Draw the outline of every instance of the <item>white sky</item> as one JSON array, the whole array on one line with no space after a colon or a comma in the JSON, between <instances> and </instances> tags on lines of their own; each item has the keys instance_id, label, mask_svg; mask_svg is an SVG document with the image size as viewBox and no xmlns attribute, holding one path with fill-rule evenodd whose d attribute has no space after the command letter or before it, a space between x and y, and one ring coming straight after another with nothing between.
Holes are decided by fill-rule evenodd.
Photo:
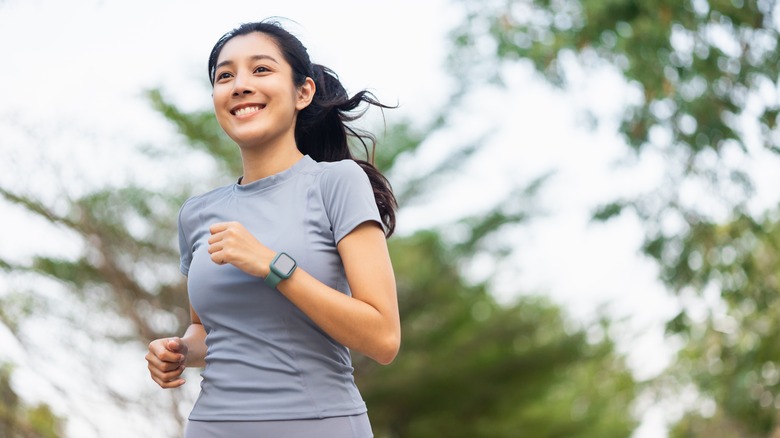
<instances>
[{"instance_id":1,"label":"white sky","mask_svg":"<svg viewBox=\"0 0 780 438\"><path fill-rule=\"evenodd\" d=\"M126 169L132 145L173 141L172 133L141 95L142 90L159 86L185 108L205 108L209 103L205 59L217 38L240 23L277 15L295 20L300 26L292 28L308 46L313 60L333 68L351 91L370 87L382 101L401 103L398 114L425 120L447 98L449 79L442 66L445 57L447 27L459 18L446 0L377 2L346 1L334 2L307 1L291 2L233 1L213 2L184 0L119 2L92 0L0 0L0 140L0 152L11 158L0 162L0 176L19 175L5 165L33 169L39 156L74 165L61 171L63 181L76 187L100 180L119 181L122 177L155 178L141 169ZM574 78L583 85L577 93L565 94L554 90L520 66L510 72L509 91L488 90L470 99L451 134L429 144L422 156L438 157L473 128L493 129L495 136L431 203L405 211L400 224L401 232L437 223L499 200L509 185L525 183L551 169L558 172L540 194L541 207L548 213L509 237L517 249L495 283L503 299L520 292L547 294L578 318L587 320L605 303L614 317L630 317L629 330L621 335L621 344L640 378L651 376L665 365L669 353L661 337L663 323L676 309L675 303L657 283L654 265L637 254L642 235L638 223L627 217L602 225L588 225L589 212L599 203L636 190L652 187L661 175L659 163L647 162L630 174L611 167L626 149L615 136L614 120L630 93L611 73ZM0 217L0 254L33 251L42 245L68 246L63 242L30 242L19 239L18 227L34 227L27 219L4 211ZM576 111L587 105L607 120L596 133L583 127ZM659 412L653 411L635 438L662 436ZM39 193L47 189L38 185L49 180L33 176L20 183ZM13 130L20 124L45 140L31 143L25 133ZM51 139L62 127L64 134ZM79 136L89 132L88 142Z\"/></svg>"}]
</instances>

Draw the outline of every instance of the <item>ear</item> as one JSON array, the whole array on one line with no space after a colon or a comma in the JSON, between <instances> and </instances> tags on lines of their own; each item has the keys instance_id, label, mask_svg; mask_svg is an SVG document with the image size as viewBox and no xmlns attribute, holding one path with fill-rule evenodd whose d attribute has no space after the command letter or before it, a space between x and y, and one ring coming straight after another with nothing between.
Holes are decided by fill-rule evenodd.
<instances>
[{"instance_id":1,"label":"ear","mask_svg":"<svg viewBox=\"0 0 780 438\"><path fill-rule=\"evenodd\" d=\"M304 83L298 88L298 92L296 105L296 109L300 111L305 108L310 104L313 99L314 95L316 91L316 86L313 80L309 77L307 77Z\"/></svg>"}]
</instances>

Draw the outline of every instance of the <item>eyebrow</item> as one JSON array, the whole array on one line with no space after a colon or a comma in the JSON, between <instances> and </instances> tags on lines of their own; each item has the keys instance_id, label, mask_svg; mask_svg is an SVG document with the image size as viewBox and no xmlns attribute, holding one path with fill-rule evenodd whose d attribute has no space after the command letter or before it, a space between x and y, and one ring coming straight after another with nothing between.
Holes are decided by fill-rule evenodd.
<instances>
[{"instance_id":1,"label":"eyebrow","mask_svg":"<svg viewBox=\"0 0 780 438\"><path fill-rule=\"evenodd\" d=\"M279 63L276 59L269 55L257 54L259 55L254 55L250 58L252 61L256 61L265 59L270 60L277 64L279 64ZM226 65L230 65L234 63L232 60L226 60L219 63L215 66L215 70L216 70Z\"/></svg>"}]
</instances>

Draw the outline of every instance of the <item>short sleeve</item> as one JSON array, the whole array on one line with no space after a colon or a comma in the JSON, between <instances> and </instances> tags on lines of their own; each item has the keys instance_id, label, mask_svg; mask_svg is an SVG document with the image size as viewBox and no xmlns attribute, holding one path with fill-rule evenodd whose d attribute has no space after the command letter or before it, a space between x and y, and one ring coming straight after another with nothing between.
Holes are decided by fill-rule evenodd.
<instances>
[{"instance_id":1,"label":"short sleeve","mask_svg":"<svg viewBox=\"0 0 780 438\"><path fill-rule=\"evenodd\" d=\"M322 190L326 212L330 221L336 244L364 221L375 221L381 225L381 220L369 179L364 170L353 160L343 160L332 165L324 173L322 183Z\"/></svg>"},{"instance_id":2,"label":"short sleeve","mask_svg":"<svg viewBox=\"0 0 780 438\"><path fill-rule=\"evenodd\" d=\"M179 211L178 222L178 235L180 255L180 269L181 273L187 276L189 272L189 268L192 260L192 247L189 243L184 228L183 213L187 203L185 203Z\"/></svg>"}]
</instances>

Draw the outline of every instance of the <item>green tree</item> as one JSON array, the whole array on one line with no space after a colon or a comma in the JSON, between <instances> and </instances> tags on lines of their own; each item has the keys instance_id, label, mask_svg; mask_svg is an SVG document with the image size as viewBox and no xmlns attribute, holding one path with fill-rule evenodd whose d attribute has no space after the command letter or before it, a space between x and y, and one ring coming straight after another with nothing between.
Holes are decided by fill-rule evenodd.
<instances>
[{"instance_id":1,"label":"green tree","mask_svg":"<svg viewBox=\"0 0 780 438\"><path fill-rule=\"evenodd\" d=\"M391 240L391 249L398 276L404 338L402 352L391 367L380 367L363 360L356 364L358 379L369 407L377 436L418 437L440 436L455 437L575 436L580 437L627 437L637 423L629 411L636 393L634 379L610 339L603 337L599 342L589 342L583 329L567 330L567 319L562 309L542 297L523 296L510 305L498 305L485 284L470 284L459 273L465 257L473 248L452 248L435 230L424 230L407 237ZM600 332L609 329L606 323L589 328Z\"/></svg>"},{"instance_id":2,"label":"green tree","mask_svg":"<svg viewBox=\"0 0 780 438\"><path fill-rule=\"evenodd\" d=\"M551 83L567 88L573 67L593 72L606 68L621 74L635 95L622 113L619 133L635 163L652 156L662 158L665 180L651 190L595 208L594 219L602 220L631 211L645 224L646 238L642 251L661 266L661 279L683 304L682 312L668 323L668 333L684 343L676 362L659 382L672 393L691 384L700 391L701 399L673 430L673 436L768 436L780 431L778 373L780 350L776 349L778 328L778 248L780 211L776 205L753 207L757 187L752 172L761 161L776 161L780 146L780 92L780 52L778 48L779 4L773 0L636 1L632 0L506 1L461 2L467 12L464 23L454 32L455 49L450 56L460 71L479 72L487 81L467 86L473 88L503 82L509 65L529 64Z\"/></svg>"},{"instance_id":3,"label":"green tree","mask_svg":"<svg viewBox=\"0 0 780 438\"><path fill-rule=\"evenodd\" d=\"M442 229L430 229L393 237L390 242L398 279L404 334L402 353L393 365L383 368L356 354L357 375L369 404L378 436L430 436L446 430L448 436L515 436L519 430L534 436L628 436L637 422L630 414L635 392L634 380L608 335L608 321L598 321L582 328L569 320L561 308L540 297L524 297L509 305L497 304L488 284L473 284L462 275L463 268L477 252L501 257L501 250L488 250L487 240L508 227L519 226L530 216L526 208L541 180L516 193L496 208L448 225L466 229L459 239L444 239ZM81 254L73 258L38 255L29 262L8 259L0 261L10 273L52 279L91 311L117 321L116 328L102 332L85 327L91 338L142 348L151 339L182 331L188 320L186 294L179 276L171 275L177 265L175 220L178 206L194 189L187 180L168 185L165 192L154 192L140 186L102 187L79 197L59 196L67 205L48 205L33 193L22 194L0 187L0 194L8 202L50 222L81 241ZM221 132L209 111L183 112L156 91L149 94L153 106L182 133L182 149L167 158L180 164L184 155L213 159L216 179L229 180L240 172L237 152ZM447 127L442 118L422 130L405 123L390 127L375 160L392 177L403 206L423 196L422 182L452 170L474 149L468 144L421 175L407 175L403 181L393 178L394 163L414 155L428 134ZM185 410L191 399L174 399L174 411ZM126 396L112 394L118 403L132 404ZM155 159L165 159L166 153L154 147ZM588 334L597 331L601 336L589 341ZM107 381L101 390L112 391Z\"/></svg>"},{"instance_id":4,"label":"green tree","mask_svg":"<svg viewBox=\"0 0 780 438\"><path fill-rule=\"evenodd\" d=\"M62 428L61 420L55 416L47 405L41 404L31 407L24 404L11 386L10 379L11 367L7 365L0 365L0 436L8 438L57 438L62 436L61 428Z\"/></svg>"}]
</instances>

